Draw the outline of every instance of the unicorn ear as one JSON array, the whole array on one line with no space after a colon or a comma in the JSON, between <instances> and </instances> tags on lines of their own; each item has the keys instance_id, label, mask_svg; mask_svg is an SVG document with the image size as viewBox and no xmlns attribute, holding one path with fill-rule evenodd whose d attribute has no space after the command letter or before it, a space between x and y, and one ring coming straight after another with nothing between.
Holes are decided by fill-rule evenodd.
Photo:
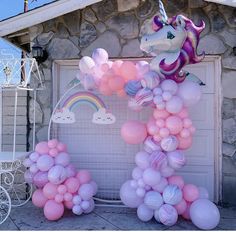
<instances>
[{"instance_id":1,"label":"unicorn ear","mask_svg":"<svg viewBox=\"0 0 236 232\"><path fill-rule=\"evenodd\" d=\"M177 27L178 26L182 27L180 28L185 28L185 24L186 25L184 20L182 16L180 15L179 14L176 18Z\"/></svg>"}]
</instances>

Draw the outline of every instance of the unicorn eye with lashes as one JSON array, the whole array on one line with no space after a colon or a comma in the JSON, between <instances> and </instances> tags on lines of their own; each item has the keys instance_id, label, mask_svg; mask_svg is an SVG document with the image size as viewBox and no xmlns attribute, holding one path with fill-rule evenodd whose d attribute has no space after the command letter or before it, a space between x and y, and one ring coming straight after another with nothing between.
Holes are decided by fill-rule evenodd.
<instances>
[{"instance_id":1,"label":"unicorn eye with lashes","mask_svg":"<svg viewBox=\"0 0 236 232\"><path fill-rule=\"evenodd\" d=\"M167 39L171 39L171 40L175 38L175 37L169 30L167 33Z\"/></svg>"}]
</instances>

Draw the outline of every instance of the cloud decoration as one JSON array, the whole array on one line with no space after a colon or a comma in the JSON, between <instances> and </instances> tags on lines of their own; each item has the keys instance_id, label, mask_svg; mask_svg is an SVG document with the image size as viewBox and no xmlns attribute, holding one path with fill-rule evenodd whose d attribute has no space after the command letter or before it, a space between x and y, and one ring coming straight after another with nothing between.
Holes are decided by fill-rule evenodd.
<instances>
[{"instance_id":1,"label":"cloud decoration","mask_svg":"<svg viewBox=\"0 0 236 232\"><path fill-rule=\"evenodd\" d=\"M116 119L114 115L110 113L107 112L105 108L100 108L98 111L93 114L93 117L92 122L96 124L111 124L115 123Z\"/></svg>"},{"instance_id":2,"label":"cloud decoration","mask_svg":"<svg viewBox=\"0 0 236 232\"><path fill-rule=\"evenodd\" d=\"M68 109L67 108L63 108L58 110L53 114L52 119L52 120L54 123L65 124L70 124L75 122L75 114Z\"/></svg>"}]
</instances>

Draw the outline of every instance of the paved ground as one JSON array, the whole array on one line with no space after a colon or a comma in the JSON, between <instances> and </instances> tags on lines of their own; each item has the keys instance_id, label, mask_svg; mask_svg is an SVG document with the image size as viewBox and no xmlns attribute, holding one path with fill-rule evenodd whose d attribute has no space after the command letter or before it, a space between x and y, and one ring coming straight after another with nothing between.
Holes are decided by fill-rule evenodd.
<instances>
[{"instance_id":1,"label":"paved ground","mask_svg":"<svg viewBox=\"0 0 236 232\"><path fill-rule=\"evenodd\" d=\"M45 219L43 215L42 209L39 209L33 206L32 203L28 203L28 204L22 207L17 208L13 208L9 218L5 222L4 224L0 225L0 230L195 230L197 229L191 222L180 219L176 225L171 227L167 227L157 223L153 220L147 223L140 222L137 217L135 211L125 208L101 207L96 207L93 213L88 215L78 216L73 215L71 212L66 212L63 218L56 222L50 222ZM236 230L236 208L220 208L221 214L221 221L216 230Z\"/></svg>"}]
</instances>

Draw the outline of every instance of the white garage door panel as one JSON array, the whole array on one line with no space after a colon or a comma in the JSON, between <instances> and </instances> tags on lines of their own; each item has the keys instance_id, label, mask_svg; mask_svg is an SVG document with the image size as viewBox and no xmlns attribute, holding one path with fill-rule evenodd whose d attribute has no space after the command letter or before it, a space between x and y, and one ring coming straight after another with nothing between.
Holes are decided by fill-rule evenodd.
<instances>
[{"instance_id":1,"label":"white garage door panel","mask_svg":"<svg viewBox=\"0 0 236 232\"><path fill-rule=\"evenodd\" d=\"M210 166L195 166L187 165L187 166L182 169L182 170L177 173L180 174L183 176L186 183L192 183L197 185L198 186L202 186L208 189L211 201L212 200L214 200L214 181L212 178L212 177L214 174L214 167Z\"/></svg>"},{"instance_id":2,"label":"white garage door panel","mask_svg":"<svg viewBox=\"0 0 236 232\"><path fill-rule=\"evenodd\" d=\"M202 165L214 165L214 130L197 130L194 135L193 139L193 143L191 148L184 152L187 160L187 164Z\"/></svg>"},{"instance_id":3,"label":"white garage door panel","mask_svg":"<svg viewBox=\"0 0 236 232\"><path fill-rule=\"evenodd\" d=\"M205 62L207 61L192 65L189 65L183 69L186 70L200 78L205 85L202 89L203 89L203 93L214 93L215 91L215 85L213 80L214 80L215 73L214 70L214 66L212 62Z\"/></svg>"},{"instance_id":4,"label":"white garage door panel","mask_svg":"<svg viewBox=\"0 0 236 232\"><path fill-rule=\"evenodd\" d=\"M131 173L134 166L134 159L135 155L140 149L142 145L127 145L121 138L120 133L120 129L123 123L130 119L135 119L143 121L147 121L150 116L152 110L147 108L139 113L129 110L127 106L127 98L120 98L116 96L112 96L108 97L99 95L102 99L109 110L115 115L117 120L115 124L109 125L98 125L91 122L94 111L89 106L83 105L79 106L75 111L76 117L76 123L72 125L58 125L57 135L60 140L68 145L68 150L72 157L72 161L76 167L83 169L85 168L91 170L93 177L98 184L99 190L97 197L112 199L117 199L119 196L119 189L122 183L131 177ZM185 68L190 72L200 77L206 86L202 87L203 93L201 101L195 106L190 109L190 115L197 130L193 139L193 146L185 152L187 160L187 166L180 172L184 175L186 182L193 183L204 186L208 189L212 200L214 195L214 183L215 179L214 175L215 151L215 113L215 105L214 68L215 63L205 59L208 61ZM54 77L54 87L61 97L68 87L69 82L75 78L78 66L73 60L71 65L68 60L66 65L59 65L57 70L59 71L58 76Z\"/></svg>"}]
</instances>

